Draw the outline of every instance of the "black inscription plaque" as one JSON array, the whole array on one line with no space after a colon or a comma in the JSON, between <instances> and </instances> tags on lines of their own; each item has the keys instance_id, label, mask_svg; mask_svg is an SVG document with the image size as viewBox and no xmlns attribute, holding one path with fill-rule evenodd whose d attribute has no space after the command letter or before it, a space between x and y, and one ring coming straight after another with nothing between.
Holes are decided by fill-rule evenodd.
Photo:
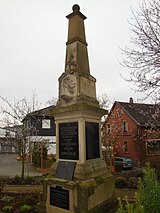
<instances>
[{"instance_id":1,"label":"black inscription plaque","mask_svg":"<svg viewBox=\"0 0 160 213\"><path fill-rule=\"evenodd\" d=\"M69 162L63 161L59 161L58 164L56 172L56 177L61 178L68 179L72 180L74 176L74 172L76 164L76 162Z\"/></svg>"},{"instance_id":2,"label":"black inscription plaque","mask_svg":"<svg viewBox=\"0 0 160 213\"><path fill-rule=\"evenodd\" d=\"M78 122L71 122L67 123L60 123L59 126L59 158L61 159L78 160L79 158L79 151L78 134Z\"/></svg>"},{"instance_id":3,"label":"black inscription plaque","mask_svg":"<svg viewBox=\"0 0 160 213\"><path fill-rule=\"evenodd\" d=\"M100 156L99 139L99 123L87 122L85 122L85 126L86 140L86 158L87 160L97 158L101 157Z\"/></svg>"},{"instance_id":4,"label":"black inscription plaque","mask_svg":"<svg viewBox=\"0 0 160 213\"><path fill-rule=\"evenodd\" d=\"M64 189L63 190L61 186L58 186L54 187L50 187L50 205L51 205L64 209L69 210L69 190Z\"/></svg>"}]
</instances>

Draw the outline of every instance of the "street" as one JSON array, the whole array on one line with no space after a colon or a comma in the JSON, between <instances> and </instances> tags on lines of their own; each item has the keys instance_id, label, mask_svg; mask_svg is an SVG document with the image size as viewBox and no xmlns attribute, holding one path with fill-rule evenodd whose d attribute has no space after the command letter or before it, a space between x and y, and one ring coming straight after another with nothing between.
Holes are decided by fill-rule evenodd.
<instances>
[{"instance_id":1,"label":"street","mask_svg":"<svg viewBox=\"0 0 160 213\"><path fill-rule=\"evenodd\" d=\"M3 177L1 176L13 177L17 175L21 176L21 161L18 161L16 160L17 154L0 154L0 176ZM25 163L25 176L41 176L42 174L36 171L38 170L30 164L26 162Z\"/></svg>"}]
</instances>

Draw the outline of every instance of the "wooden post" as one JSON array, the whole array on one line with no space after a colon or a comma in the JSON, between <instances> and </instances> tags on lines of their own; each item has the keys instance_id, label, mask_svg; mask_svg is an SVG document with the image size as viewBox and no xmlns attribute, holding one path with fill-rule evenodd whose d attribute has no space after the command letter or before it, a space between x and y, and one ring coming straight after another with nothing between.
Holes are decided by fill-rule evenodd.
<instances>
[{"instance_id":1,"label":"wooden post","mask_svg":"<svg viewBox=\"0 0 160 213\"><path fill-rule=\"evenodd\" d=\"M41 142L41 173L43 170L43 144Z\"/></svg>"}]
</instances>

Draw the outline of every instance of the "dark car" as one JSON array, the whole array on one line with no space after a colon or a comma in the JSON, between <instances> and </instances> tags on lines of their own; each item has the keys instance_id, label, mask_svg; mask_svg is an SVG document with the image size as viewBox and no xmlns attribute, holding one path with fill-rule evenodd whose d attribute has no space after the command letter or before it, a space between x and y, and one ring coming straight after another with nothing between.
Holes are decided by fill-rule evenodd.
<instances>
[{"instance_id":1,"label":"dark car","mask_svg":"<svg viewBox=\"0 0 160 213\"><path fill-rule=\"evenodd\" d=\"M115 166L116 167L118 167L122 169L127 169L125 170L129 169L132 169L134 164L132 159L124 157L115 157L115 162L114 160Z\"/></svg>"}]
</instances>

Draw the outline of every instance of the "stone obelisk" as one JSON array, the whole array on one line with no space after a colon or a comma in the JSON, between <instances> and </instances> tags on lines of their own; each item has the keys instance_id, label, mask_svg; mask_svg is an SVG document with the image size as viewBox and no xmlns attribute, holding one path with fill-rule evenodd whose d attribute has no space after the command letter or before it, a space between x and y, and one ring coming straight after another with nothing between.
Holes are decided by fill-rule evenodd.
<instances>
[{"instance_id":1,"label":"stone obelisk","mask_svg":"<svg viewBox=\"0 0 160 213\"><path fill-rule=\"evenodd\" d=\"M52 165L49 176L45 181L44 187L46 202L47 213L90 213L94 212L98 213L103 208L107 209L111 204L114 199L114 179L102 158L101 145L100 120L103 115L106 114L106 110L99 108L99 103L96 98L96 80L90 73L87 45L86 41L84 21L86 18L80 11L80 7L77 5L73 5L73 12L66 17L69 19L68 38L66 45L66 49L65 70L59 78L59 98L56 106L50 113L55 116L56 126L56 162Z\"/></svg>"}]
</instances>

